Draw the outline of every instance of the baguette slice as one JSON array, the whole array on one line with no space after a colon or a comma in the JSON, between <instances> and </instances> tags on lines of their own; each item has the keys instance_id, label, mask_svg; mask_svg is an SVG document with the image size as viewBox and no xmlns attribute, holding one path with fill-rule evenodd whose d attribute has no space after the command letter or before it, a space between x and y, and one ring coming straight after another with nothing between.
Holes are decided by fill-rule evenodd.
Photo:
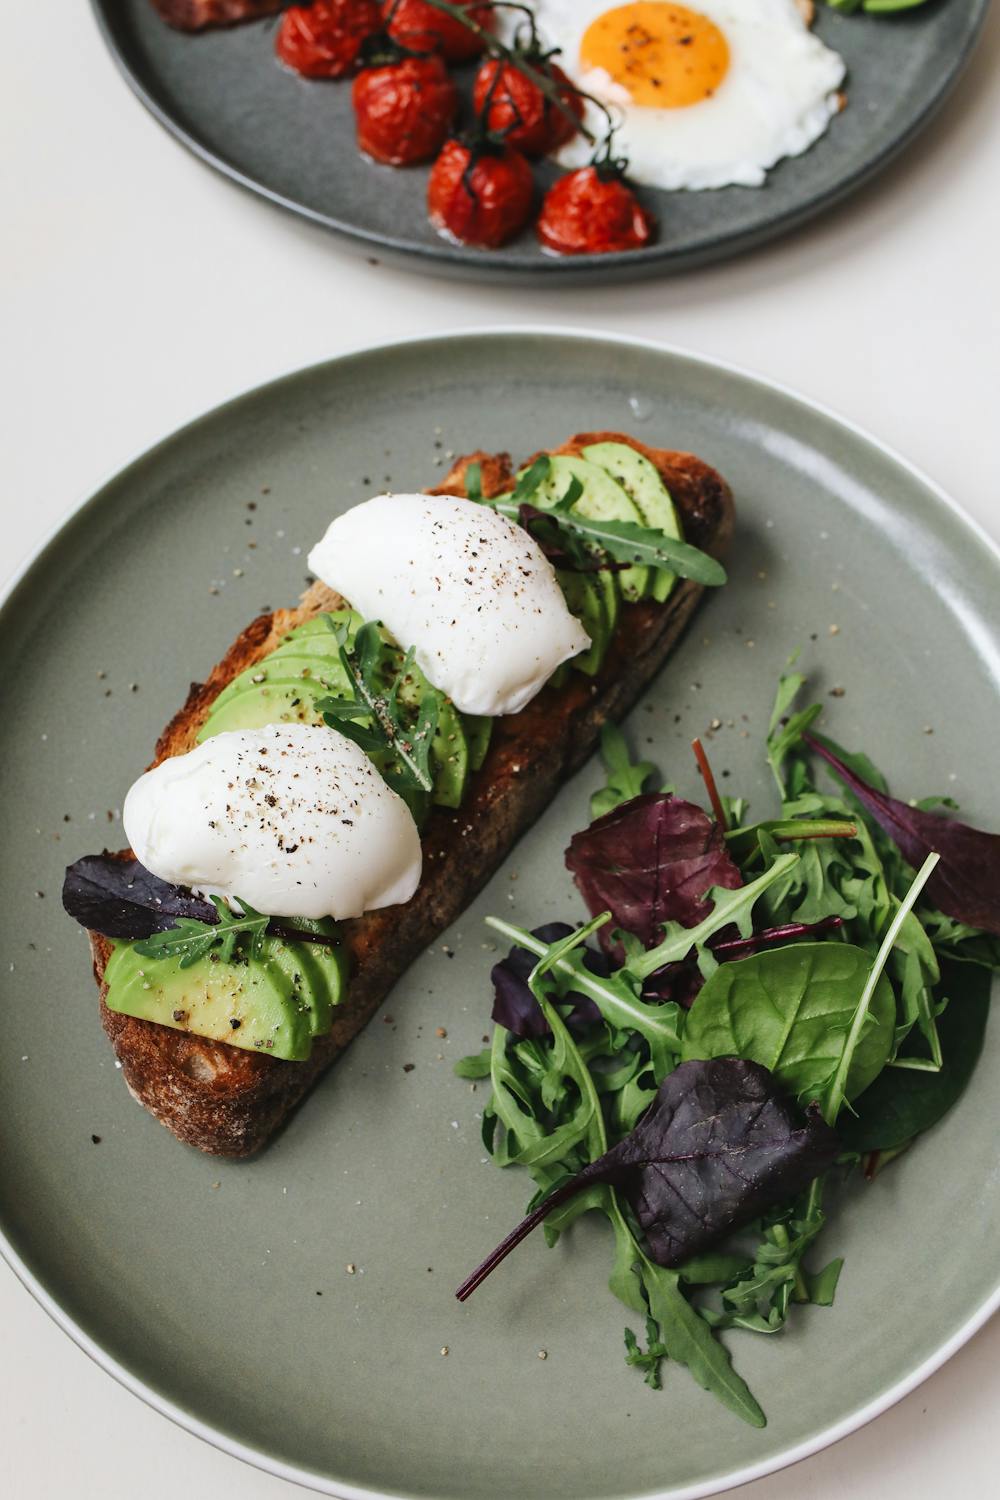
<instances>
[{"instance_id":1,"label":"baguette slice","mask_svg":"<svg viewBox=\"0 0 1000 1500\"><path fill-rule=\"evenodd\" d=\"M497 719L485 764L471 779L463 806L455 812L435 807L424 828L424 876L416 895L405 905L379 910L342 925L353 968L347 998L334 1014L333 1031L315 1039L311 1057L305 1062L281 1061L108 1010L103 975L112 947L100 934L90 933L95 976L101 988L101 1017L131 1093L183 1142L215 1155L244 1158L264 1145L315 1081L353 1039L418 953L458 916L545 807L560 784L590 756L605 722L622 716L657 672L695 609L702 589L681 579L664 605L648 601L623 605L613 640L599 674L593 680L573 672L560 688L546 687L521 713ZM719 474L693 455L653 449L618 433L580 434L555 452L571 454L596 441L626 442L643 454L658 468L680 514L686 539L719 559L727 553L734 525L731 492ZM290 629L319 612L343 606L341 598L317 582L306 591L298 608L259 616L240 636L203 684L192 684L187 701L160 736L153 764L191 749L214 697L242 670L268 653ZM463 494L467 465L479 461L485 496L508 490L513 472L509 457L478 452L460 459L435 493Z\"/></svg>"}]
</instances>

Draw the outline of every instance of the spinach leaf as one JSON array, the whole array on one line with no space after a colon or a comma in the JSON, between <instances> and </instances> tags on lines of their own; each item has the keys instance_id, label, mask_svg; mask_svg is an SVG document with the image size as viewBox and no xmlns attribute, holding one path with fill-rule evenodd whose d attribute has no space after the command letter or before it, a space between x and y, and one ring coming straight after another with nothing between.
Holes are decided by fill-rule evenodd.
<instances>
[{"instance_id":1,"label":"spinach leaf","mask_svg":"<svg viewBox=\"0 0 1000 1500\"><path fill-rule=\"evenodd\" d=\"M711 888L736 889L743 885L742 876L726 850L721 828L695 805L669 794L649 793L633 797L573 836L564 858L591 916L609 910L615 927L636 936L647 949L660 940L665 923L676 922L689 929L699 925L712 909L706 895ZM607 927L599 934L606 949L617 949Z\"/></svg>"},{"instance_id":2,"label":"spinach leaf","mask_svg":"<svg viewBox=\"0 0 1000 1500\"><path fill-rule=\"evenodd\" d=\"M894 1150L937 1123L957 1101L967 1085L981 1053L990 1004L991 975L975 966L950 962L943 967L941 987L950 1002L938 1022L943 1056L942 1068L936 1072L897 1068L886 1069L857 1102L853 1114L845 1115L838 1129L848 1147L860 1153Z\"/></svg>"},{"instance_id":3,"label":"spinach leaf","mask_svg":"<svg viewBox=\"0 0 1000 1500\"><path fill-rule=\"evenodd\" d=\"M804 942L764 951L737 961L722 964L706 982L687 1015L682 1047L683 1059L703 1059L730 1056L748 1058L772 1071L780 1086L804 1100L820 1099L834 1074L873 961L864 949L836 942ZM866 1027L854 1057L848 1084L849 1098L863 1091L884 1068L892 1048L896 1008L892 987L884 976L879 982L870 1012L872 1024Z\"/></svg>"}]
</instances>

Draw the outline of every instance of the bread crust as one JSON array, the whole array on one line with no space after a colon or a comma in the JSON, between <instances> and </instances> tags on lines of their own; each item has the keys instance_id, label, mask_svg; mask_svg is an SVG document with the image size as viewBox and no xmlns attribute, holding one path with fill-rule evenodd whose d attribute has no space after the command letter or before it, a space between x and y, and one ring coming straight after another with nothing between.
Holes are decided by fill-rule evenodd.
<instances>
[{"instance_id":1,"label":"bread crust","mask_svg":"<svg viewBox=\"0 0 1000 1500\"><path fill-rule=\"evenodd\" d=\"M433 809L423 832L424 874L418 891L407 904L372 912L342 925L353 968L346 999L335 1011L332 1032L316 1039L307 1062L286 1062L108 1010L104 972L112 947L100 934L91 933L94 973L101 990L101 1017L131 1093L182 1141L211 1154L244 1158L264 1145L315 1081L351 1042L419 952L459 915L550 800L558 786L590 756L604 723L622 716L659 669L695 609L702 589L681 579L664 605L648 601L624 605L606 659L595 679L572 672L563 687L544 689L521 713L496 719L490 749L459 810ZM734 522L731 492L720 474L694 455L652 448L621 433L579 433L554 452L572 454L597 441L627 442L657 467L681 515L686 538L718 559L728 553ZM343 606L344 600L317 582L304 595L298 607L259 616L244 630L203 684L193 683L186 702L160 736L152 765L192 749L214 698L237 674L272 650L289 630L318 613ZM472 461L480 463L483 492L489 497L507 488L514 472L508 455L478 452L459 459L435 493L465 494L465 472Z\"/></svg>"}]
</instances>

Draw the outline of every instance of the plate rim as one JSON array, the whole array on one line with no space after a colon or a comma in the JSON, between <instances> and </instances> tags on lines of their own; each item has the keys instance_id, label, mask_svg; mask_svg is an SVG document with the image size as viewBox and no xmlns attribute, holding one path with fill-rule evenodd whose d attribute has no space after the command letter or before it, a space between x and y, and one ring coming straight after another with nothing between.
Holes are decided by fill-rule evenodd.
<instances>
[{"instance_id":1,"label":"plate rim","mask_svg":"<svg viewBox=\"0 0 1000 1500\"><path fill-rule=\"evenodd\" d=\"M1000 542L931 476L863 426L823 402L741 364L697 352L691 348L643 336L621 335L580 325L487 323L352 345L326 359L289 367L271 378L238 388L234 393L185 420L117 466L69 507L0 587L0 614L62 532L112 485L194 427L249 398L297 377L307 377L358 356L383 353L418 344L440 345L458 339L559 337L636 349L685 361L712 372L747 382L840 426L921 484L981 545L1000 571ZM299 1468L229 1436L165 1396L117 1360L77 1323L16 1251L0 1221L0 1257L47 1315L95 1364L146 1405L187 1432L241 1462L312 1491L346 1500L421 1500L413 1492L352 1486L309 1469ZM644 1493L636 1500L703 1500L793 1466L831 1446L889 1410L943 1366L1000 1310L1000 1271L994 1290L951 1337L899 1381L836 1423L780 1453L697 1484Z\"/></svg>"},{"instance_id":2,"label":"plate rim","mask_svg":"<svg viewBox=\"0 0 1000 1500\"><path fill-rule=\"evenodd\" d=\"M358 226L302 203L257 181L187 128L158 99L117 42L108 0L90 0L90 7L106 49L131 91L164 131L202 163L244 191L289 214L341 238L357 251L378 250L424 273L445 275L450 271L472 280L508 280L518 283L577 285L589 280L614 281L675 274L739 256L784 235L827 212L861 188L891 164L912 143L951 94L973 56L991 8L991 0L971 0L978 9L962 47L905 130L880 151L826 191L752 229L702 238L678 252L656 243L647 251L568 257L541 257L529 264L512 263L495 251L474 250L446 242L423 244Z\"/></svg>"}]
</instances>

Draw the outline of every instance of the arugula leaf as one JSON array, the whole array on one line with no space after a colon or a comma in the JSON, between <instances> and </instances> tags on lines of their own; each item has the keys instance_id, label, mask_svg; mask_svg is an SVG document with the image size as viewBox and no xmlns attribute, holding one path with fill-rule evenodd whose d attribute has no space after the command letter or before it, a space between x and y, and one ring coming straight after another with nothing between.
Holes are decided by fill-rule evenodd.
<instances>
[{"instance_id":1,"label":"arugula leaf","mask_svg":"<svg viewBox=\"0 0 1000 1500\"><path fill-rule=\"evenodd\" d=\"M539 940L531 933L499 918L487 917L487 924L513 942L533 953L544 963L563 993L581 994L593 1000L605 1021L615 1029L636 1031L648 1043L654 1072L658 1080L669 1070L680 1051L679 1007L671 1004L648 1004L638 997L635 989L621 973L600 977L589 970L577 944L566 942L549 945ZM580 943L608 919L608 914L603 914L573 934Z\"/></svg>"},{"instance_id":2,"label":"arugula leaf","mask_svg":"<svg viewBox=\"0 0 1000 1500\"><path fill-rule=\"evenodd\" d=\"M669 1357L669 1351L660 1338L659 1327L654 1317L647 1316L646 1323L647 1350L642 1350L634 1333L630 1328L626 1327L624 1331L624 1339L627 1365L645 1370L645 1383L655 1390L662 1390L662 1380L660 1369L662 1360Z\"/></svg>"},{"instance_id":3,"label":"arugula leaf","mask_svg":"<svg viewBox=\"0 0 1000 1500\"><path fill-rule=\"evenodd\" d=\"M220 962L231 962L234 957L238 940L244 937L250 938L246 950L249 957L257 959L261 956L263 939L270 919L257 911L245 901L238 901L243 911L238 914L218 896L212 896L211 901L217 913L217 920L211 925L192 918L178 917L174 927L157 933L135 944L135 951L142 956L154 959L169 958L179 960L179 968L188 968L217 949Z\"/></svg>"},{"instance_id":4,"label":"arugula leaf","mask_svg":"<svg viewBox=\"0 0 1000 1500\"><path fill-rule=\"evenodd\" d=\"M584 516L572 508L583 492L578 480L573 481L565 495L553 506L539 507L544 514L552 517L563 531L588 546L597 549L615 562L627 565L640 565L671 573L710 588L725 584L727 575L721 564L698 548L679 540L667 537L662 531L632 522L607 520ZM532 500L550 471L551 459L543 454L520 476L512 494L480 501L516 522L520 521L520 508Z\"/></svg>"},{"instance_id":5,"label":"arugula leaf","mask_svg":"<svg viewBox=\"0 0 1000 1500\"><path fill-rule=\"evenodd\" d=\"M778 1332L785 1324L792 1302L831 1306L843 1261L833 1260L818 1273L811 1274L804 1269L803 1260L826 1223L822 1208L822 1177L811 1184L808 1194L799 1202L766 1217L752 1266L731 1279L722 1292L722 1311L709 1314L714 1327L737 1327L748 1331L767 1334Z\"/></svg>"},{"instance_id":6,"label":"arugula leaf","mask_svg":"<svg viewBox=\"0 0 1000 1500\"><path fill-rule=\"evenodd\" d=\"M600 745L601 758L608 774L606 785L590 798L591 820L596 820L622 804L642 794L646 782L656 771L651 762L632 761L626 739L617 726L608 721L602 731Z\"/></svg>"},{"instance_id":7,"label":"arugula leaf","mask_svg":"<svg viewBox=\"0 0 1000 1500\"><path fill-rule=\"evenodd\" d=\"M829 1086L843 1054L846 1039L872 968L871 955L863 949L836 942L806 942L763 951L736 962L724 963L708 979L688 1012L682 1047L683 1059L700 1059L739 1056L765 1066L781 1085L804 1102L819 1098ZM870 1018L854 1054L847 1090L849 1098L861 1093L882 1072L892 1049L896 1008L892 986L883 975L872 999Z\"/></svg>"},{"instance_id":8,"label":"arugula leaf","mask_svg":"<svg viewBox=\"0 0 1000 1500\"><path fill-rule=\"evenodd\" d=\"M482 465L478 460L467 465L464 476L464 486L467 498L474 503L483 503L482 478Z\"/></svg>"},{"instance_id":9,"label":"arugula leaf","mask_svg":"<svg viewBox=\"0 0 1000 1500\"><path fill-rule=\"evenodd\" d=\"M696 950L702 957L709 938L729 925L735 923L742 937L749 937L752 930L752 911L758 899L775 883L785 878L798 862L799 855L791 853L777 857L771 867L753 881L735 890L714 890L708 894L713 910L695 927L687 929L671 923L662 942L656 947L642 954L630 954L625 973L633 980L642 981L661 968L685 958L690 951Z\"/></svg>"},{"instance_id":10,"label":"arugula leaf","mask_svg":"<svg viewBox=\"0 0 1000 1500\"><path fill-rule=\"evenodd\" d=\"M542 1037L550 1035L548 1024L534 997L528 982L537 962L537 956L524 947L514 946L505 958L493 966L490 976L494 989L493 1021L519 1037ZM573 1003L573 1010L566 1020L571 1029L580 1028L602 1017L592 998L567 990L562 999ZM560 942L575 930L566 923L549 923L533 930L531 935L547 946ZM609 964L604 956L590 949L580 949L582 960L591 973L605 978L609 972Z\"/></svg>"},{"instance_id":11,"label":"arugula leaf","mask_svg":"<svg viewBox=\"0 0 1000 1500\"><path fill-rule=\"evenodd\" d=\"M420 822L434 784L430 758L440 710L441 695L430 687L421 698L415 723L411 724L399 702L399 687L413 667L413 650L408 651L385 692L386 647L377 622L367 622L358 629L352 647L348 646L348 627L325 616L336 637L340 662L351 686L352 698L325 697L316 704L326 723L357 743L366 753L373 756L391 786L405 799Z\"/></svg>"},{"instance_id":12,"label":"arugula leaf","mask_svg":"<svg viewBox=\"0 0 1000 1500\"><path fill-rule=\"evenodd\" d=\"M753 1426L764 1426L765 1416L743 1380L733 1370L728 1353L716 1339L704 1318L683 1296L678 1274L655 1265L642 1251L624 1217L614 1189L599 1182L570 1194L565 1180L536 1207L531 1215L458 1290L458 1298L464 1301L498 1263L534 1227L572 1196L577 1202L566 1206L579 1212L591 1207L603 1209L611 1222L615 1239L615 1261L610 1284L613 1291L632 1309L656 1320L660 1342L674 1360L688 1367L696 1381ZM581 1113L577 1129L587 1120L580 1141L592 1162L606 1150L607 1140L599 1101L589 1069L546 991L545 978L556 971L588 933L586 928L551 947L531 977L532 990L550 1025L565 1076L573 1081ZM494 1057L499 1045L494 1037ZM503 1072L499 1065L494 1076Z\"/></svg>"},{"instance_id":13,"label":"arugula leaf","mask_svg":"<svg viewBox=\"0 0 1000 1500\"><path fill-rule=\"evenodd\" d=\"M788 711L807 680L802 674L794 673L781 676L768 727L767 742L767 758L782 798L786 798L786 786L782 768L788 755L822 711L821 705L815 704L787 718Z\"/></svg>"}]
</instances>

